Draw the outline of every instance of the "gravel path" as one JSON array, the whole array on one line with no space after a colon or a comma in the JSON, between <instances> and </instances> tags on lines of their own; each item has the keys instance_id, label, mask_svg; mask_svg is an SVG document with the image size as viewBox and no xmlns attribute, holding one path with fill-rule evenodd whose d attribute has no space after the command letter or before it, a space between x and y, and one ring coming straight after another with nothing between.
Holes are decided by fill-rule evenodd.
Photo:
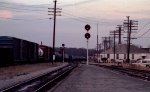
<instances>
[{"instance_id":1,"label":"gravel path","mask_svg":"<svg viewBox=\"0 0 150 92\"><path fill-rule=\"evenodd\" d=\"M125 75L123 75L115 71L114 71L107 69L92 65L86 66L88 65L81 65L81 66L77 68L65 79L59 84L56 86L51 90L48 92L150 92L150 82L149 82L135 78Z\"/></svg>"},{"instance_id":2,"label":"gravel path","mask_svg":"<svg viewBox=\"0 0 150 92\"><path fill-rule=\"evenodd\" d=\"M27 74L41 70L48 69L46 68L54 67L62 65L62 63L54 63L53 65L50 63L39 63L37 64L32 64L20 65L14 66L4 67L0 68L0 80L3 80L10 79L16 76L26 75Z\"/></svg>"}]
</instances>

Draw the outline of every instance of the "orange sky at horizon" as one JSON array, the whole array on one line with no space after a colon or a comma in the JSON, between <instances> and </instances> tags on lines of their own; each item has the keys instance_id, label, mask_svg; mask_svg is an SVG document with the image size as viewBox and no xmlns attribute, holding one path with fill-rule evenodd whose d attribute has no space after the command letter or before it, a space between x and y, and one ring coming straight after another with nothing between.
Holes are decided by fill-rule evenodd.
<instances>
[{"instance_id":1,"label":"orange sky at horizon","mask_svg":"<svg viewBox=\"0 0 150 92\"><path fill-rule=\"evenodd\" d=\"M4 19L13 18L13 13L11 11L7 10L0 10L0 19Z\"/></svg>"}]
</instances>

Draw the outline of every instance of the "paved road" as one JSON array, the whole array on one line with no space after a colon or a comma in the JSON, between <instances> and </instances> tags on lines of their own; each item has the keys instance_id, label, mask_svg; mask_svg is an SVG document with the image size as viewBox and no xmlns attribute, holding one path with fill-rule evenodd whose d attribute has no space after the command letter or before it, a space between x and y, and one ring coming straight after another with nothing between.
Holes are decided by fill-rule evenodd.
<instances>
[{"instance_id":1,"label":"paved road","mask_svg":"<svg viewBox=\"0 0 150 92\"><path fill-rule=\"evenodd\" d=\"M97 66L92 65L86 66L88 65L82 65L73 71L65 80L52 90L52 92L150 92L150 82L149 82L142 80L130 77L130 76L119 74L118 72L109 70L107 69L101 68Z\"/></svg>"}]
</instances>

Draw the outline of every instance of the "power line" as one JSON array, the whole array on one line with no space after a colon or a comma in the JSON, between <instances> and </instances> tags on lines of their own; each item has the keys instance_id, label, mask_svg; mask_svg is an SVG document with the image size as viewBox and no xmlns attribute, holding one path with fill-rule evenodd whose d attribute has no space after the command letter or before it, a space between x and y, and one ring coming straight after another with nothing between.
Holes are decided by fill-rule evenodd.
<instances>
[{"instance_id":1,"label":"power line","mask_svg":"<svg viewBox=\"0 0 150 92\"><path fill-rule=\"evenodd\" d=\"M0 5L1 8L4 8L16 10L20 10L23 11L21 10L30 11L41 11L39 12L43 11L47 11L45 10L32 9L29 9L25 8L27 9L23 8L20 8L7 6L2 6Z\"/></svg>"},{"instance_id":2,"label":"power line","mask_svg":"<svg viewBox=\"0 0 150 92\"><path fill-rule=\"evenodd\" d=\"M141 31L147 26L150 24L150 22L146 23L142 28L141 26L141 29L134 35L135 38L135 35L136 35Z\"/></svg>"},{"instance_id":3,"label":"power line","mask_svg":"<svg viewBox=\"0 0 150 92\"><path fill-rule=\"evenodd\" d=\"M140 38L150 31L150 29L149 29L141 35L136 38Z\"/></svg>"},{"instance_id":4,"label":"power line","mask_svg":"<svg viewBox=\"0 0 150 92\"><path fill-rule=\"evenodd\" d=\"M44 12L48 10L41 10L41 9L31 9L31 7L33 8L36 8L32 6L28 5L26 6L24 5L24 7L22 8L22 4L19 4L19 3L16 4L16 3L0 2L0 7L3 7L3 8L8 8L8 9L11 9L17 12L24 12L24 11L35 11L35 12ZM97 23L106 23L106 22L99 22L95 20L91 20L87 18L83 18L83 17L75 16L76 15L70 14L71 13L63 12L66 13L67 15L73 16L73 17L76 17L76 20L82 21L82 22L84 21L84 22L89 22L94 24L97 24ZM21 7L18 8L15 6L14 8L13 6L3 6L3 4L9 4L9 5L12 5L13 4L13 5L21 6ZM45 7L38 7L38 8L45 8ZM38 13L38 14L41 14L41 13ZM24 7L26 7L25 9ZM29 8L30 7L30 9ZM2 4L1 3L2 3ZM29 6L29 7L28 7ZM77 19L78 18L78 19Z\"/></svg>"},{"instance_id":5,"label":"power line","mask_svg":"<svg viewBox=\"0 0 150 92\"><path fill-rule=\"evenodd\" d=\"M73 4L67 4L62 6L62 7L71 6L75 6L84 4L97 1L99 0L85 0L83 1L76 2Z\"/></svg>"},{"instance_id":6,"label":"power line","mask_svg":"<svg viewBox=\"0 0 150 92\"><path fill-rule=\"evenodd\" d=\"M89 19L77 16L74 15L66 12L63 12L63 13L77 18L82 20L86 21L90 22L89 21L93 23L97 23L89 20Z\"/></svg>"},{"instance_id":7,"label":"power line","mask_svg":"<svg viewBox=\"0 0 150 92\"><path fill-rule=\"evenodd\" d=\"M77 21L86 23L90 21L85 21L75 17L71 17L71 16L66 14L65 16L70 17L70 19Z\"/></svg>"},{"instance_id":8,"label":"power line","mask_svg":"<svg viewBox=\"0 0 150 92\"><path fill-rule=\"evenodd\" d=\"M142 38L150 38L150 37L139 37Z\"/></svg>"},{"instance_id":9,"label":"power line","mask_svg":"<svg viewBox=\"0 0 150 92\"><path fill-rule=\"evenodd\" d=\"M46 6L53 5L51 4L46 4L34 5L27 5L19 3L8 2L4 2L0 1L0 5L10 5L14 6L25 7L30 8L28 7L33 8L46 8L44 7ZM45 6L44 6L44 5L45 5Z\"/></svg>"},{"instance_id":10,"label":"power line","mask_svg":"<svg viewBox=\"0 0 150 92\"><path fill-rule=\"evenodd\" d=\"M89 23L93 24L91 23L96 24L96 22L91 22L91 21L86 19L86 18L76 16L68 13L64 13L63 15L69 17L73 20L79 21L80 22Z\"/></svg>"},{"instance_id":11,"label":"power line","mask_svg":"<svg viewBox=\"0 0 150 92\"><path fill-rule=\"evenodd\" d=\"M102 22L94 20L90 20L89 18L80 17L69 13L68 12L64 12L63 10L63 13L72 17L78 18L77 19L82 21L87 22L94 24L101 23L107 23L108 24L110 22Z\"/></svg>"},{"instance_id":12,"label":"power line","mask_svg":"<svg viewBox=\"0 0 150 92\"><path fill-rule=\"evenodd\" d=\"M74 20L86 23L88 22L89 24L89 21L81 19L81 18L74 16L72 16L68 14L64 13L63 15L69 17L73 20Z\"/></svg>"},{"instance_id":13,"label":"power line","mask_svg":"<svg viewBox=\"0 0 150 92\"><path fill-rule=\"evenodd\" d=\"M64 12L65 15L70 17L70 15L72 19L78 21L86 23L89 22L86 18L79 17L72 14L70 14L66 12ZM34 19L29 19L15 18L10 18L0 17L0 18L4 18L8 20L31 20L32 21ZM18 8L13 8L11 9L15 9L15 11L19 12L23 12L16 9ZM39 19L35 19L38 20L49 19L47 18L43 18ZM28 9L22 9L25 10L30 10ZM39 11L41 10L37 10L35 11ZM33 9L32 11L34 11ZM9 8L10 8L10 7L9 6Z\"/></svg>"},{"instance_id":14,"label":"power line","mask_svg":"<svg viewBox=\"0 0 150 92\"><path fill-rule=\"evenodd\" d=\"M0 19L1 20L17 20L24 21L28 21L41 20L45 20L50 18L42 18L32 19L28 19L16 18L10 18L0 17L0 18L4 18L2 19Z\"/></svg>"}]
</instances>

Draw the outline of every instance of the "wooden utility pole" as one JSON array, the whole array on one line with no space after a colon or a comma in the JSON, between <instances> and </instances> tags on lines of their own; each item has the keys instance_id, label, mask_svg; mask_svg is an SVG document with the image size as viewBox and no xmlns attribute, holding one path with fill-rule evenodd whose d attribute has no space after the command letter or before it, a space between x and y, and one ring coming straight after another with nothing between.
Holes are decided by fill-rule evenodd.
<instances>
[{"instance_id":1,"label":"wooden utility pole","mask_svg":"<svg viewBox=\"0 0 150 92\"><path fill-rule=\"evenodd\" d=\"M55 35L56 23L56 5L57 1L55 0L54 3L54 20L53 33L53 58L52 65L55 60Z\"/></svg>"},{"instance_id":2,"label":"wooden utility pole","mask_svg":"<svg viewBox=\"0 0 150 92\"><path fill-rule=\"evenodd\" d=\"M115 60L115 55L116 51L115 44L116 32L114 30L114 62Z\"/></svg>"},{"instance_id":3,"label":"wooden utility pole","mask_svg":"<svg viewBox=\"0 0 150 92\"><path fill-rule=\"evenodd\" d=\"M111 37L109 35L109 48L111 48Z\"/></svg>"},{"instance_id":4,"label":"wooden utility pole","mask_svg":"<svg viewBox=\"0 0 150 92\"><path fill-rule=\"evenodd\" d=\"M56 6L57 0L54 0L54 8L47 8L52 10L48 11L48 12L52 13L47 15L53 15L54 22L53 27L53 56L52 65L54 63L55 59L55 37L56 23L56 16L60 16L62 15L57 15L57 13L61 13L61 11L56 11L59 10L63 10L59 8L56 8ZM50 19L52 19L51 17Z\"/></svg>"},{"instance_id":5,"label":"wooden utility pole","mask_svg":"<svg viewBox=\"0 0 150 92\"><path fill-rule=\"evenodd\" d=\"M130 60L130 46L131 36L132 30L137 30L138 25L137 27L138 23L137 24L138 21L131 20L130 21L129 16L127 16L127 20L124 20L127 22L124 22L124 27L126 28L127 26L127 63L131 63ZM136 29L133 29L134 28Z\"/></svg>"},{"instance_id":6,"label":"wooden utility pole","mask_svg":"<svg viewBox=\"0 0 150 92\"><path fill-rule=\"evenodd\" d=\"M119 35L117 34L116 34L116 30L114 31L109 32L113 34L109 34L115 36L113 37L114 39L114 47L113 45L114 49L113 47L114 57L114 62L116 58L115 56L116 52L115 44L117 43L115 43L116 35Z\"/></svg>"},{"instance_id":7,"label":"wooden utility pole","mask_svg":"<svg viewBox=\"0 0 150 92\"><path fill-rule=\"evenodd\" d=\"M130 38L129 36L130 32L129 34L130 30L129 24L130 26L129 22L131 21L129 20L130 16L127 16L127 30L128 28L127 33L127 63L131 62L130 61L129 52L130 54L129 44L130 46L129 39L130 41L129 37Z\"/></svg>"},{"instance_id":8,"label":"wooden utility pole","mask_svg":"<svg viewBox=\"0 0 150 92\"><path fill-rule=\"evenodd\" d=\"M122 35L123 28L122 30L122 25L117 25L118 30L115 32L118 33L119 37L118 38L118 44L119 44L123 43L121 41L121 37L123 34Z\"/></svg>"},{"instance_id":9,"label":"wooden utility pole","mask_svg":"<svg viewBox=\"0 0 150 92\"><path fill-rule=\"evenodd\" d=\"M98 43L99 43L98 39L99 41L98 34L98 23L97 25L97 61L98 63L99 52Z\"/></svg>"}]
</instances>

